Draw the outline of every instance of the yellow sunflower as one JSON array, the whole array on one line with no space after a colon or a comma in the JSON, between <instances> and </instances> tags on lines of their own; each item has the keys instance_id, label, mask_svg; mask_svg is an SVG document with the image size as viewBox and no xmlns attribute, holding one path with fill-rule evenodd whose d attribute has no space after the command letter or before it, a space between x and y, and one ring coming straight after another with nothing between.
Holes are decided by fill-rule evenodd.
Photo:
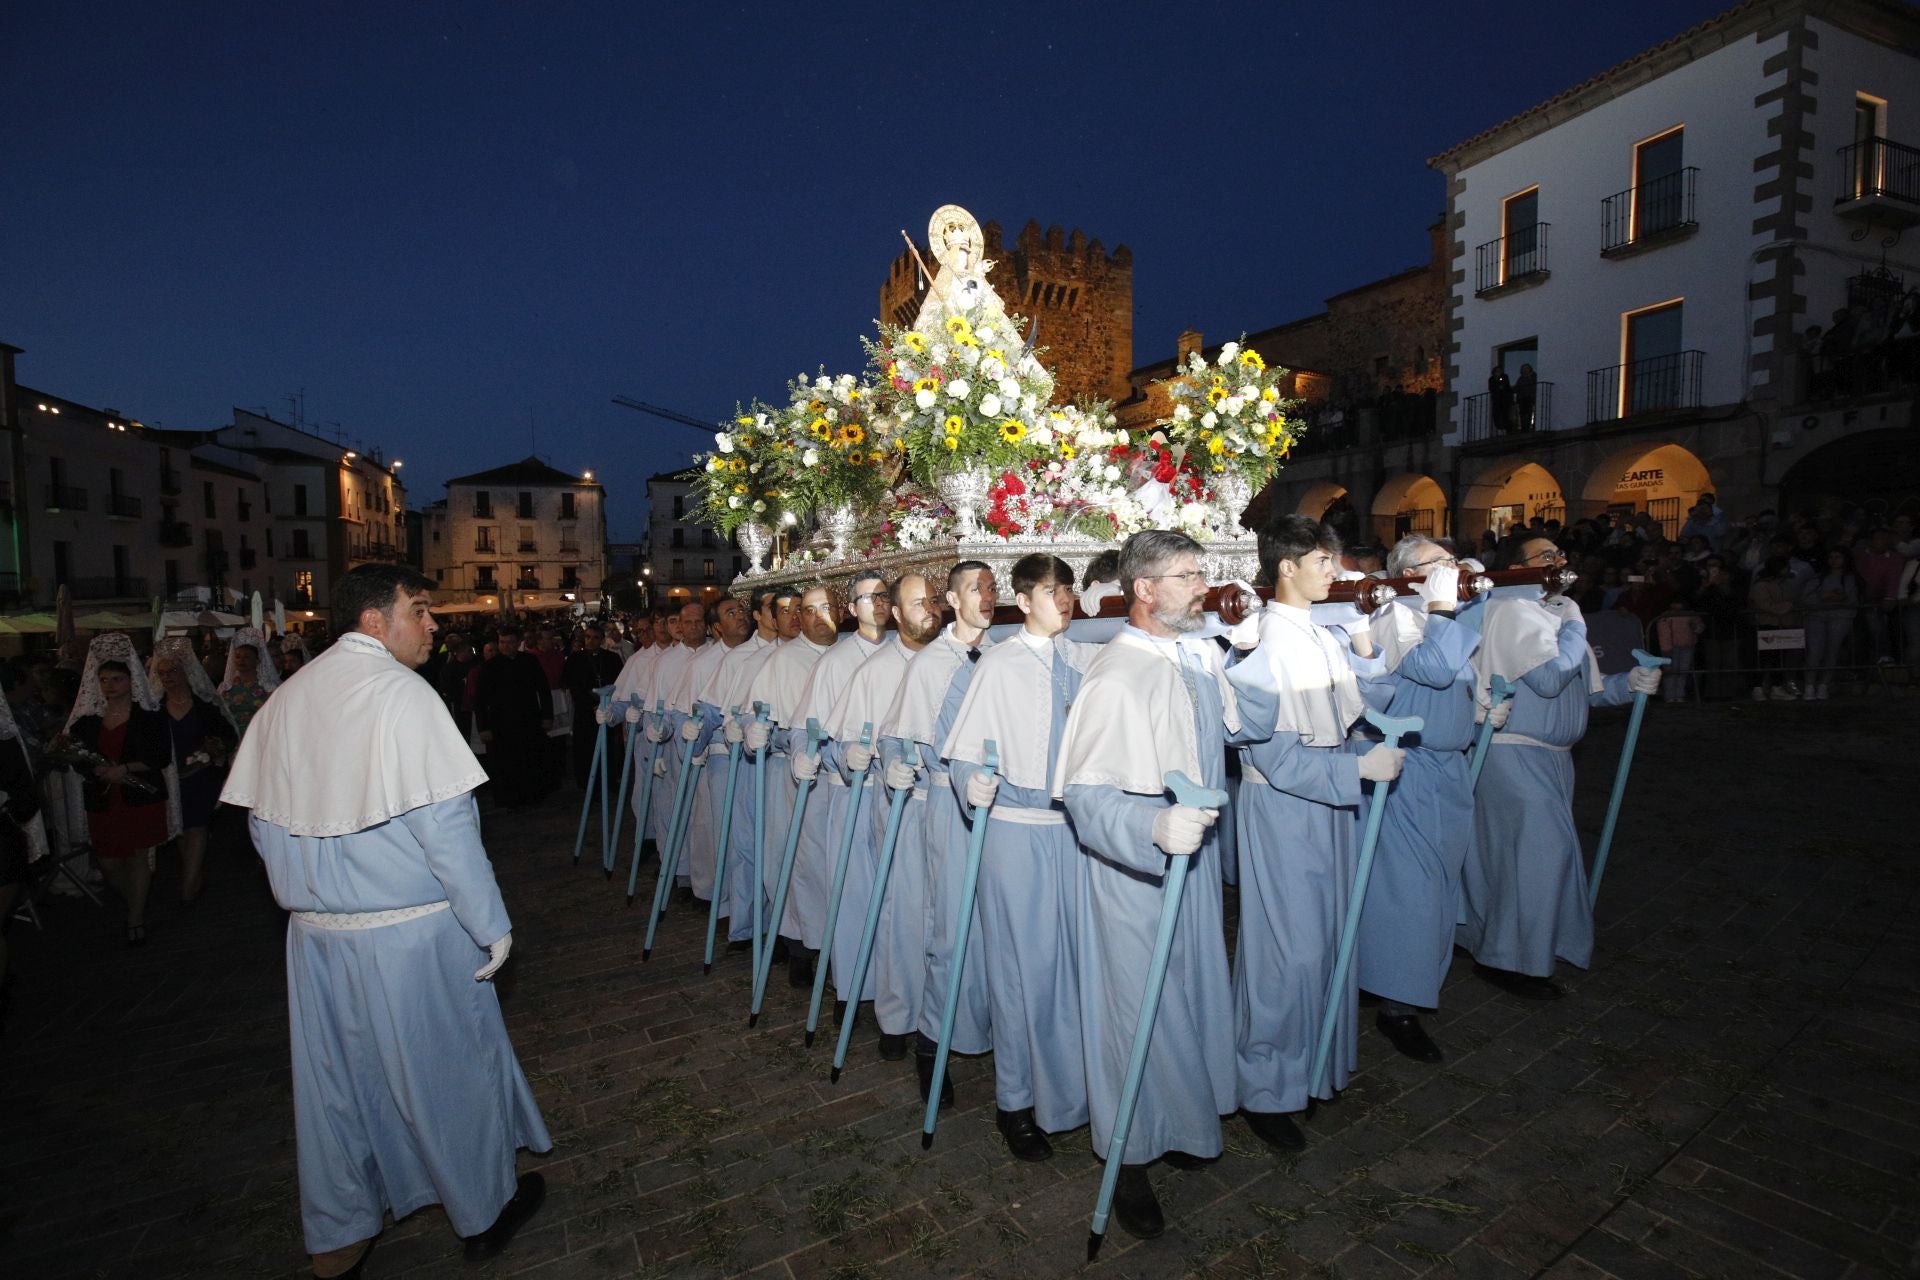
<instances>
[{"instance_id":1,"label":"yellow sunflower","mask_svg":"<svg viewBox=\"0 0 1920 1280\"><path fill-rule=\"evenodd\" d=\"M864 465L866 461L866 457L863 451L858 449L853 449L848 453L847 457L850 464L857 467Z\"/></svg>"},{"instance_id":2,"label":"yellow sunflower","mask_svg":"<svg viewBox=\"0 0 1920 1280\"><path fill-rule=\"evenodd\" d=\"M1069 444L1062 444L1059 451L1060 457L1066 461L1073 461L1077 456L1077 451L1073 445Z\"/></svg>"},{"instance_id":3,"label":"yellow sunflower","mask_svg":"<svg viewBox=\"0 0 1920 1280\"><path fill-rule=\"evenodd\" d=\"M1024 438L1027 432L1027 427L1023 422L1017 419L1008 419L1001 424L999 431L1001 438L1008 443L1015 443Z\"/></svg>"},{"instance_id":4,"label":"yellow sunflower","mask_svg":"<svg viewBox=\"0 0 1920 1280\"><path fill-rule=\"evenodd\" d=\"M1206 440L1207 451L1218 458L1225 450L1225 442L1224 438L1216 436Z\"/></svg>"},{"instance_id":5,"label":"yellow sunflower","mask_svg":"<svg viewBox=\"0 0 1920 1280\"><path fill-rule=\"evenodd\" d=\"M845 445L857 445L863 443L865 439L864 428L858 422L848 422L841 425L837 434L838 442Z\"/></svg>"},{"instance_id":6,"label":"yellow sunflower","mask_svg":"<svg viewBox=\"0 0 1920 1280\"><path fill-rule=\"evenodd\" d=\"M956 436L947 436L945 439L945 445L951 451L957 451L960 444L960 439Z\"/></svg>"},{"instance_id":7,"label":"yellow sunflower","mask_svg":"<svg viewBox=\"0 0 1920 1280\"><path fill-rule=\"evenodd\" d=\"M737 473L744 472L746 468L746 464L743 459L736 457L729 460L727 465L730 472Z\"/></svg>"},{"instance_id":8,"label":"yellow sunflower","mask_svg":"<svg viewBox=\"0 0 1920 1280\"><path fill-rule=\"evenodd\" d=\"M809 425L809 433L819 439L826 439L831 433L832 427L828 420L823 417L816 417Z\"/></svg>"},{"instance_id":9,"label":"yellow sunflower","mask_svg":"<svg viewBox=\"0 0 1920 1280\"><path fill-rule=\"evenodd\" d=\"M736 418L736 425L744 427L752 426L755 420L753 416L749 415L743 415Z\"/></svg>"},{"instance_id":10,"label":"yellow sunflower","mask_svg":"<svg viewBox=\"0 0 1920 1280\"><path fill-rule=\"evenodd\" d=\"M1216 405L1228 398L1228 391L1221 385L1215 385L1207 392L1207 400L1210 405Z\"/></svg>"},{"instance_id":11,"label":"yellow sunflower","mask_svg":"<svg viewBox=\"0 0 1920 1280\"><path fill-rule=\"evenodd\" d=\"M748 491L748 486L743 483L736 483L733 487L733 493L740 495L745 495Z\"/></svg>"},{"instance_id":12,"label":"yellow sunflower","mask_svg":"<svg viewBox=\"0 0 1920 1280\"><path fill-rule=\"evenodd\" d=\"M915 331L909 331L902 336L902 344L912 351L917 354L925 354L927 347L925 337Z\"/></svg>"},{"instance_id":13,"label":"yellow sunflower","mask_svg":"<svg viewBox=\"0 0 1920 1280\"><path fill-rule=\"evenodd\" d=\"M957 436L963 433L965 423L959 415L950 415L944 421L944 431L947 436Z\"/></svg>"},{"instance_id":14,"label":"yellow sunflower","mask_svg":"<svg viewBox=\"0 0 1920 1280\"><path fill-rule=\"evenodd\" d=\"M955 342L957 346L972 349L978 349L980 344L977 339L970 334L964 334L955 336Z\"/></svg>"},{"instance_id":15,"label":"yellow sunflower","mask_svg":"<svg viewBox=\"0 0 1920 1280\"><path fill-rule=\"evenodd\" d=\"M945 328L949 335L957 339L963 337L971 337L971 326L964 316L958 315L952 315L945 321Z\"/></svg>"},{"instance_id":16,"label":"yellow sunflower","mask_svg":"<svg viewBox=\"0 0 1920 1280\"><path fill-rule=\"evenodd\" d=\"M1264 371L1266 367L1263 358L1255 350L1247 349L1241 352L1238 358L1241 365L1245 368L1258 372Z\"/></svg>"},{"instance_id":17,"label":"yellow sunflower","mask_svg":"<svg viewBox=\"0 0 1920 1280\"><path fill-rule=\"evenodd\" d=\"M939 383L933 378L922 378L915 382L912 389L917 393L923 391L937 391Z\"/></svg>"},{"instance_id":18,"label":"yellow sunflower","mask_svg":"<svg viewBox=\"0 0 1920 1280\"><path fill-rule=\"evenodd\" d=\"M1277 402L1278 398L1278 393L1277 388L1270 386L1263 389L1260 397L1263 402L1272 403Z\"/></svg>"}]
</instances>

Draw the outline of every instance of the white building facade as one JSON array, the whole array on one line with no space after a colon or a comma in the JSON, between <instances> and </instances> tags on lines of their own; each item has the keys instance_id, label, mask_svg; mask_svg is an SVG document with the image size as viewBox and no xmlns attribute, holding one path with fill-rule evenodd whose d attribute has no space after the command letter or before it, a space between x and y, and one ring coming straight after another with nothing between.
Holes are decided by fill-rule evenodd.
<instances>
[{"instance_id":1,"label":"white building facade","mask_svg":"<svg viewBox=\"0 0 1920 1280\"><path fill-rule=\"evenodd\" d=\"M534 456L515 463L447 481L447 498L422 512L422 567L439 585L436 600L518 608L542 608L578 603L590 606L599 598L606 573L605 491L589 471L576 475L556 469Z\"/></svg>"}]
</instances>

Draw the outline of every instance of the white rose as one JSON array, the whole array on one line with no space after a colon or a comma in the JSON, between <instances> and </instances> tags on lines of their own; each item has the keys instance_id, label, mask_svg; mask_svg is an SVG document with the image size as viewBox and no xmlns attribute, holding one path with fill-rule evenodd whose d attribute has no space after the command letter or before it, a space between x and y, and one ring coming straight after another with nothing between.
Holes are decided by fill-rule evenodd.
<instances>
[{"instance_id":1,"label":"white rose","mask_svg":"<svg viewBox=\"0 0 1920 1280\"><path fill-rule=\"evenodd\" d=\"M997 386L998 393L1003 400L1017 400L1020 396L1020 388L1018 382L1009 377L1000 380Z\"/></svg>"},{"instance_id":2,"label":"white rose","mask_svg":"<svg viewBox=\"0 0 1920 1280\"><path fill-rule=\"evenodd\" d=\"M735 495L728 498L728 505L730 509L740 509L742 505L742 500L739 496Z\"/></svg>"},{"instance_id":3,"label":"white rose","mask_svg":"<svg viewBox=\"0 0 1920 1280\"><path fill-rule=\"evenodd\" d=\"M709 457L706 464L706 470L710 472L719 470L721 466L720 458L716 457Z\"/></svg>"},{"instance_id":4,"label":"white rose","mask_svg":"<svg viewBox=\"0 0 1920 1280\"><path fill-rule=\"evenodd\" d=\"M768 421L768 415L763 412L756 414L755 420L756 426L763 430L767 427Z\"/></svg>"},{"instance_id":5,"label":"white rose","mask_svg":"<svg viewBox=\"0 0 1920 1280\"><path fill-rule=\"evenodd\" d=\"M995 337L997 333L995 327L990 324L982 324L975 332L976 338L982 341L986 341Z\"/></svg>"},{"instance_id":6,"label":"white rose","mask_svg":"<svg viewBox=\"0 0 1920 1280\"><path fill-rule=\"evenodd\" d=\"M984 417L993 418L999 415L1002 407L1000 397L990 392L982 398L979 406L980 412Z\"/></svg>"},{"instance_id":7,"label":"white rose","mask_svg":"<svg viewBox=\"0 0 1920 1280\"><path fill-rule=\"evenodd\" d=\"M1240 349L1237 342L1229 342L1223 345L1218 357L1218 364L1222 367L1229 365L1238 354Z\"/></svg>"},{"instance_id":8,"label":"white rose","mask_svg":"<svg viewBox=\"0 0 1920 1280\"><path fill-rule=\"evenodd\" d=\"M979 372L983 378L996 380L1004 376L1006 372L1006 366L998 357L985 357L980 361Z\"/></svg>"},{"instance_id":9,"label":"white rose","mask_svg":"<svg viewBox=\"0 0 1920 1280\"><path fill-rule=\"evenodd\" d=\"M943 344L932 346L929 353L931 364L940 364L945 362L949 354L948 348Z\"/></svg>"},{"instance_id":10,"label":"white rose","mask_svg":"<svg viewBox=\"0 0 1920 1280\"><path fill-rule=\"evenodd\" d=\"M933 408L936 402L936 393L931 390L922 390L915 393L914 400L918 410L929 410Z\"/></svg>"},{"instance_id":11,"label":"white rose","mask_svg":"<svg viewBox=\"0 0 1920 1280\"><path fill-rule=\"evenodd\" d=\"M766 509L766 503L762 500L756 500L753 504L753 509L755 513L764 513Z\"/></svg>"},{"instance_id":12,"label":"white rose","mask_svg":"<svg viewBox=\"0 0 1920 1280\"><path fill-rule=\"evenodd\" d=\"M1191 408L1183 401L1174 407L1172 415L1173 420L1177 422L1185 422L1190 420L1192 416Z\"/></svg>"},{"instance_id":13,"label":"white rose","mask_svg":"<svg viewBox=\"0 0 1920 1280\"><path fill-rule=\"evenodd\" d=\"M1038 398L1030 393L1022 396L1020 400L1022 410L1025 415L1031 416L1037 412L1039 405Z\"/></svg>"},{"instance_id":14,"label":"white rose","mask_svg":"<svg viewBox=\"0 0 1920 1280\"><path fill-rule=\"evenodd\" d=\"M981 358L978 347L961 347L957 357L961 364L971 368L977 366Z\"/></svg>"},{"instance_id":15,"label":"white rose","mask_svg":"<svg viewBox=\"0 0 1920 1280\"><path fill-rule=\"evenodd\" d=\"M1038 444L1044 446L1050 446L1055 438L1052 430L1044 426L1039 426L1034 429L1031 438Z\"/></svg>"},{"instance_id":16,"label":"white rose","mask_svg":"<svg viewBox=\"0 0 1920 1280\"><path fill-rule=\"evenodd\" d=\"M1231 396L1222 401L1219 410L1229 416L1238 416L1244 406L1244 401L1236 396Z\"/></svg>"},{"instance_id":17,"label":"white rose","mask_svg":"<svg viewBox=\"0 0 1920 1280\"><path fill-rule=\"evenodd\" d=\"M818 464L819 458L817 450L809 448L803 454L803 465L810 468Z\"/></svg>"},{"instance_id":18,"label":"white rose","mask_svg":"<svg viewBox=\"0 0 1920 1280\"><path fill-rule=\"evenodd\" d=\"M971 389L970 385L964 378L956 378L948 384L947 393L953 400L965 400Z\"/></svg>"},{"instance_id":19,"label":"white rose","mask_svg":"<svg viewBox=\"0 0 1920 1280\"><path fill-rule=\"evenodd\" d=\"M716 441L718 449L723 453L731 453L734 449L734 442L730 433L716 433Z\"/></svg>"},{"instance_id":20,"label":"white rose","mask_svg":"<svg viewBox=\"0 0 1920 1280\"><path fill-rule=\"evenodd\" d=\"M1217 426L1218 420L1218 415L1210 409L1200 420L1203 427L1210 430Z\"/></svg>"},{"instance_id":21,"label":"white rose","mask_svg":"<svg viewBox=\"0 0 1920 1280\"><path fill-rule=\"evenodd\" d=\"M825 391L829 389L831 385L830 381L826 376L821 376L816 378L813 384L816 390Z\"/></svg>"},{"instance_id":22,"label":"white rose","mask_svg":"<svg viewBox=\"0 0 1920 1280\"><path fill-rule=\"evenodd\" d=\"M1110 464L1104 469L1103 476L1104 480L1111 484L1120 480L1121 470L1117 465Z\"/></svg>"}]
</instances>

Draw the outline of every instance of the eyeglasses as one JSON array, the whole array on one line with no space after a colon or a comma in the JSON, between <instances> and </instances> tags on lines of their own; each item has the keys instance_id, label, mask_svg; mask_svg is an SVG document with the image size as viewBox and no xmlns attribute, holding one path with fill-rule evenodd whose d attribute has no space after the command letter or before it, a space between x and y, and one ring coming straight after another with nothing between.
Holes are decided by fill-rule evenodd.
<instances>
[{"instance_id":1,"label":"eyeglasses","mask_svg":"<svg viewBox=\"0 0 1920 1280\"><path fill-rule=\"evenodd\" d=\"M1557 548L1553 548L1522 557L1518 563L1522 565L1538 564L1543 565L1566 563L1566 557L1564 552Z\"/></svg>"},{"instance_id":2,"label":"eyeglasses","mask_svg":"<svg viewBox=\"0 0 1920 1280\"><path fill-rule=\"evenodd\" d=\"M1405 571L1409 575L1418 575L1430 572L1435 568L1446 567L1457 567L1459 561L1453 556L1443 556L1411 566Z\"/></svg>"},{"instance_id":3,"label":"eyeglasses","mask_svg":"<svg viewBox=\"0 0 1920 1280\"><path fill-rule=\"evenodd\" d=\"M1180 580L1192 584L1204 584L1206 579L1205 571L1197 570L1180 573L1174 573L1155 575L1144 575L1150 580Z\"/></svg>"},{"instance_id":4,"label":"eyeglasses","mask_svg":"<svg viewBox=\"0 0 1920 1280\"><path fill-rule=\"evenodd\" d=\"M860 594L852 597L851 603L856 606L867 601L876 601L884 603L890 601L890 592L879 590Z\"/></svg>"}]
</instances>

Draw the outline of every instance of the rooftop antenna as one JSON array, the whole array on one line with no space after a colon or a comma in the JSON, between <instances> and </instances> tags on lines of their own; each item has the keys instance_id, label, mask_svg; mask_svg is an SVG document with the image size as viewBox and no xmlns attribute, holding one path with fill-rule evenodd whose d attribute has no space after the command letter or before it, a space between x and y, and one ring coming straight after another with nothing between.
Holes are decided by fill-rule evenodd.
<instances>
[{"instance_id":1,"label":"rooftop antenna","mask_svg":"<svg viewBox=\"0 0 1920 1280\"><path fill-rule=\"evenodd\" d=\"M304 426L304 399L305 395L304 386L294 393L290 393L285 397L289 404L293 422L296 427Z\"/></svg>"}]
</instances>

